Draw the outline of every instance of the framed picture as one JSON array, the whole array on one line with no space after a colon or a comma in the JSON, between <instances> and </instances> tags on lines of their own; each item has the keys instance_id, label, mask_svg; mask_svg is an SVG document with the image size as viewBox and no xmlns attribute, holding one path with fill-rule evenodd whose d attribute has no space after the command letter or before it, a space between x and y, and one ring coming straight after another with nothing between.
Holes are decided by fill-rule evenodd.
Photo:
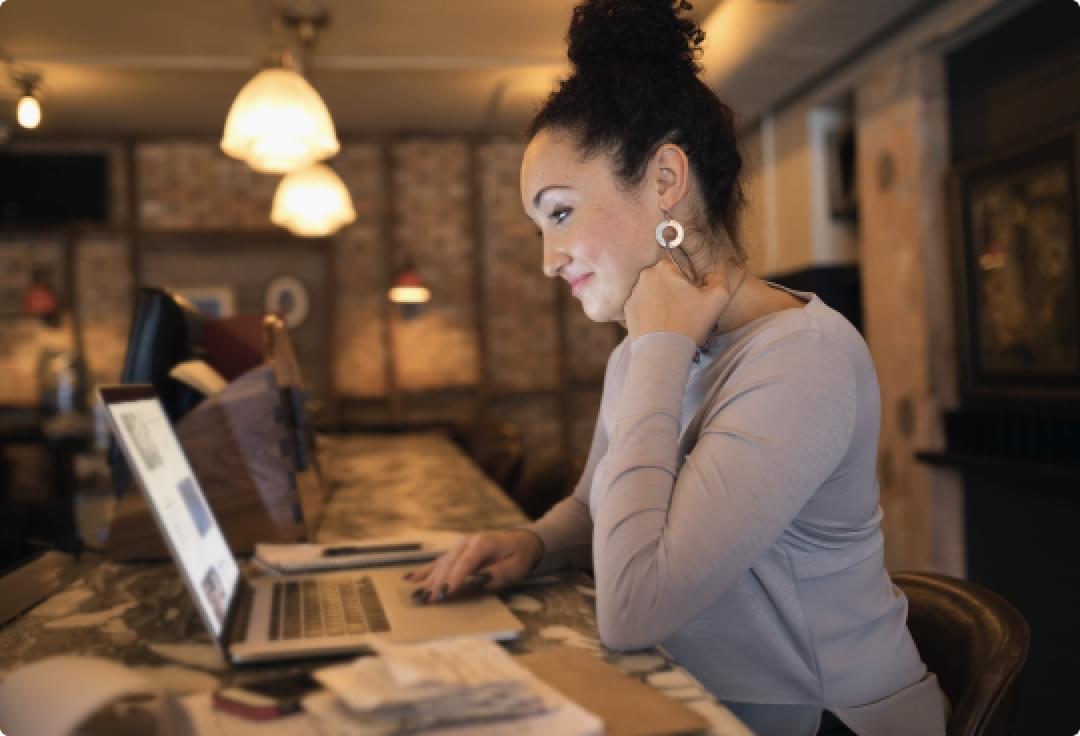
<instances>
[{"instance_id":1,"label":"framed picture","mask_svg":"<svg viewBox=\"0 0 1080 736\"><path fill-rule=\"evenodd\" d=\"M211 317L220 318L232 317L236 314L235 301L235 295L232 288L223 286L191 287L181 286L172 289L190 300L201 313Z\"/></svg>"},{"instance_id":2,"label":"framed picture","mask_svg":"<svg viewBox=\"0 0 1080 736\"><path fill-rule=\"evenodd\" d=\"M268 284L264 296L264 305L266 312L279 314L284 322L287 328L293 329L302 325L307 320L310 309L310 299L308 290L302 279L293 274L276 275Z\"/></svg>"},{"instance_id":3,"label":"framed picture","mask_svg":"<svg viewBox=\"0 0 1080 736\"><path fill-rule=\"evenodd\" d=\"M969 398L1080 398L1080 257L1077 238L1079 135L1072 131L1006 156L962 168L953 178L954 239L960 244L958 264L962 277L961 322L963 378L962 387Z\"/></svg>"}]
</instances>

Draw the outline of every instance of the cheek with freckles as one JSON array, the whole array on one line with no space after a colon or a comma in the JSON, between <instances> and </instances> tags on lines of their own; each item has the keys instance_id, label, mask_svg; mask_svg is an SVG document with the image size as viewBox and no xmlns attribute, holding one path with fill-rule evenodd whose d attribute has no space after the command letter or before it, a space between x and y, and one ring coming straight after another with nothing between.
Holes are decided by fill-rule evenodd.
<instances>
[{"instance_id":1,"label":"cheek with freckles","mask_svg":"<svg viewBox=\"0 0 1080 736\"><path fill-rule=\"evenodd\" d=\"M593 247L583 247L581 251L582 261L594 275L578 294L587 317L595 321L614 321L623 319L623 308L633 289L642 270L652 265L655 260L655 249L647 242L643 242L613 228L603 238L592 241Z\"/></svg>"}]
</instances>

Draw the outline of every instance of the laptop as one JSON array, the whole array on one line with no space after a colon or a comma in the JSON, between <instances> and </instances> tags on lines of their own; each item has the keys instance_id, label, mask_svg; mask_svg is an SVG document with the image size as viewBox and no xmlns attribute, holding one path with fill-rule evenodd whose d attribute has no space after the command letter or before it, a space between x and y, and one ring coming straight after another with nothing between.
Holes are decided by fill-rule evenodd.
<instances>
[{"instance_id":1,"label":"laptop","mask_svg":"<svg viewBox=\"0 0 1080 736\"><path fill-rule=\"evenodd\" d=\"M525 627L495 595L483 594L426 606L410 600L412 586L402 579L404 567L353 570L349 572L245 578L241 573L152 385L125 385L99 388L110 427L133 473L200 616L213 641L230 663L243 663L369 651L373 641L408 642L467 635L486 636L500 641L519 637Z\"/></svg>"}]
</instances>

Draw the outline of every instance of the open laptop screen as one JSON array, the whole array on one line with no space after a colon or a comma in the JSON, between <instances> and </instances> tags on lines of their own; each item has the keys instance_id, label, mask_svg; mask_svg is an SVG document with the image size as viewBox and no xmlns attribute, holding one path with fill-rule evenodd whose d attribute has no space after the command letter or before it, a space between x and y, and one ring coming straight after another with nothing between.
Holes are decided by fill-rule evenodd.
<instances>
[{"instance_id":1,"label":"open laptop screen","mask_svg":"<svg viewBox=\"0 0 1080 736\"><path fill-rule=\"evenodd\" d=\"M157 396L147 396L151 388L146 386L139 398L139 387L120 387L114 390L103 389L102 394L114 432L159 522L173 554L203 616L215 637L220 637L228 608L237 587L239 570Z\"/></svg>"}]
</instances>

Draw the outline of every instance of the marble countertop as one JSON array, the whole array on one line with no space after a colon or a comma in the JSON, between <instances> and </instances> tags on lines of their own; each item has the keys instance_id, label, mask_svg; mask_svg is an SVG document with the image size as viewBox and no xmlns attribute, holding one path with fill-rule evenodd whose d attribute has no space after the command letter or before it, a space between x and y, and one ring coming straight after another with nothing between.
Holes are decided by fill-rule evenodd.
<instances>
[{"instance_id":1,"label":"marble countertop","mask_svg":"<svg viewBox=\"0 0 1080 736\"><path fill-rule=\"evenodd\" d=\"M110 658L136 669L178 693L206 691L245 675L226 666L204 629L174 566L168 563L120 564L89 553L66 574L71 583L0 630L0 677L22 665L56 654L77 654ZM468 531L519 525L528 521L519 509L460 449L441 434L353 435L320 438L320 458L329 495L315 540L323 542L387 535L407 528L432 528ZM687 703L715 724L730 723L732 717L660 649L628 654L608 651L598 642L590 579L582 572L569 572L505 591L501 596L527 627L513 651L529 651L559 643L588 650ZM260 674L312 666L311 661L259 667Z\"/></svg>"}]
</instances>

